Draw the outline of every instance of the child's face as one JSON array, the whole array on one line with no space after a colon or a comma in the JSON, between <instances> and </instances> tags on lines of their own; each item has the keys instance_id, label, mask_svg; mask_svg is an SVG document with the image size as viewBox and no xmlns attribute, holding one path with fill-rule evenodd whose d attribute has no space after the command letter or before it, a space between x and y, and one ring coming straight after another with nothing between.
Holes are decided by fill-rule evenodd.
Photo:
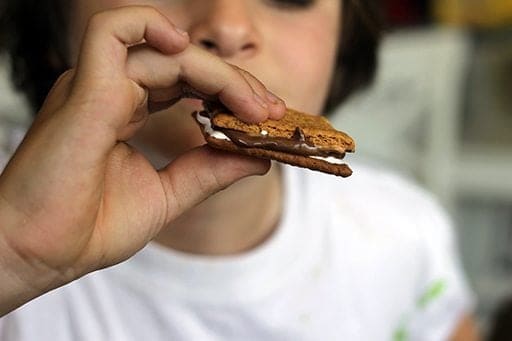
<instances>
[{"instance_id":1,"label":"child's face","mask_svg":"<svg viewBox=\"0 0 512 341\"><path fill-rule=\"evenodd\" d=\"M222 57L228 62L249 71L259 79L272 91L285 100L288 106L312 113L320 113L329 88L339 37L341 0L144 0L74 0L70 39L73 64L78 53L80 39L90 15L98 11L114 7L128 5L151 5L169 17L175 25L189 32L192 43L208 48ZM198 108L198 101L184 100L165 112L153 115L141 134L139 140L154 147L169 158L184 150L204 143L198 129L189 114Z\"/></svg>"}]
</instances>

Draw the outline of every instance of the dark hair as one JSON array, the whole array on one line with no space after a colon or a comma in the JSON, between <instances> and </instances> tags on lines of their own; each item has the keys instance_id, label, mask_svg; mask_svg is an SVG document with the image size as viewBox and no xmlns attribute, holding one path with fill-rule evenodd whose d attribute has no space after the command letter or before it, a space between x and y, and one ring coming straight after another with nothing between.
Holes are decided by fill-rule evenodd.
<instances>
[{"instance_id":1,"label":"dark hair","mask_svg":"<svg viewBox=\"0 0 512 341\"><path fill-rule=\"evenodd\" d=\"M16 88L25 94L34 111L38 111L50 89L60 74L70 67L67 64L67 32L70 0L4 0L0 7L0 50L8 53L11 65L11 77Z\"/></svg>"},{"instance_id":2,"label":"dark hair","mask_svg":"<svg viewBox=\"0 0 512 341\"><path fill-rule=\"evenodd\" d=\"M69 68L66 58L68 54L67 35L70 0L4 0L0 7L0 51L5 51L9 55L12 68L12 78L16 87L26 95L35 112L39 109L51 87L59 75ZM354 91L370 83L373 78L377 64L377 49L380 38L381 24L378 0L343 0L343 15L341 40L337 60L336 72L333 77L330 93L325 106L326 111L330 111L343 101Z\"/></svg>"},{"instance_id":3,"label":"dark hair","mask_svg":"<svg viewBox=\"0 0 512 341\"><path fill-rule=\"evenodd\" d=\"M507 297L506 301L500 304L497 309L494 313L492 317L492 321L488 338L489 341L503 341L512 339L512 299Z\"/></svg>"},{"instance_id":4,"label":"dark hair","mask_svg":"<svg viewBox=\"0 0 512 341\"><path fill-rule=\"evenodd\" d=\"M329 94L324 109L325 112L330 112L350 96L354 92L363 88L372 82L377 69L378 59L378 49L383 28L383 21L380 0L342 0L343 5L342 20L340 39L341 39L336 62L336 68L333 77Z\"/></svg>"}]
</instances>

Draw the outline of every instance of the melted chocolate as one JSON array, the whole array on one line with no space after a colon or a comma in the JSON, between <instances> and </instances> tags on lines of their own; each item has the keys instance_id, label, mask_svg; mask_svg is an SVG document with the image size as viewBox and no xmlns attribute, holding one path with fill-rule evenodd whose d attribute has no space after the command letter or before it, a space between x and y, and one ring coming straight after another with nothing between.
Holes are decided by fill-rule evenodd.
<instances>
[{"instance_id":1,"label":"melted chocolate","mask_svg":"<svg viewBox=\"0 0 512 341\"><path fill-rule=\"evenodd\" d=\"M219 128L215 128L221 131L230 138L232 142L239 146L247 148L260 148L305 156L314 156L327 157L331 156L342 159L346 154L336 151L321 149L307 141L303 132L298 126L295 130L292 138L274 137L270 137L267 135L254 136L246 133L234 130Z\"/></svg>"}]
</instances>

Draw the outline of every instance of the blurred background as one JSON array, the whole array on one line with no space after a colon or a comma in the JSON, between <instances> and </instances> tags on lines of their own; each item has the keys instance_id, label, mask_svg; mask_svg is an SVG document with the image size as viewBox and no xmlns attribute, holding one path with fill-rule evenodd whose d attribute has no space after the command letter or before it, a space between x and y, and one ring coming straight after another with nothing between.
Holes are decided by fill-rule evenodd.
<instances>
[{"instance_id":1,"label":"blurred background","mask_svg":"<svg viewBox=\"0 0 512 341\"><path fill-rule=\"evenodd\" d=\"M480 326L488 334L494 327L496 314L512 297L512 0L383 0L388 27L380 55L380 68L375 84L337 110L333 119L339 128L351 133L358 142L357 158L371 158L409 175L435 193L451 214L457 226L464 267L478 300L477 312ZM512 327L512 318L507 324Z\"/></svg>"},{"instance_id":2,"label":"blurred background","mask_svg":"<svg viewBox=\"0 0 512 341\"><path fill-rule=\"evenodd\" d=\"M353 135L358 142L357 158L370 158L408 175L434 192L452 216L457 226L464 266L478 301L477 311L479 323L485 333L493 329L496 313L512 296L512 0L383 0L388 28L380 54L380 69L374 85L351 99L336 111L332 119L334 124ZM0 59L0 170L12 150L22 138L30 117L23 99L14 93L9 83L5 60Z\"/></svg>"}]
</instances>

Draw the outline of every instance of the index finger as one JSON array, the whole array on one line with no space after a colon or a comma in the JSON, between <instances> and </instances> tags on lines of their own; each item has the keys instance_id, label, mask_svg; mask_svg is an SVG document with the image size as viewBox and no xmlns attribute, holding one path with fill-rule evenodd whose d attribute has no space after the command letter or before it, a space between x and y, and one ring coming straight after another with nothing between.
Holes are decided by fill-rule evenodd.
<instances>
[{"instance_id":1,"label":"index finger","mask_svg":"<svg viewBox=\"0 0 512 341\"><path fill-rule=\"evenodd\" d=\"M261 122L270 116L280 118L285 112L284 102L280 101L272 102L266 99L266 89L263 84L255 82L251 83L247 80L239 69L227 63L220 58L194 45L189 45L184 51L171 57L156 52L146 48L136 49L129 54L127 65L127 75L141 86L150 89L150 100L165 103L174 103L177 99L189 95L183 91L193 89L195 94L202 94L204 99L217 98L238 117L247 122Z\"/></svg>"},{"instance_id":2,"label":"index finger","mask_svg":"<svg viewBox=\"0 0 512 341\"><path fill-rule=\"evenodd\" d=\"M77 80L95 78L109 78L118 77L124 72L129 46L143 42L165 54L177 53L185 49L189 42L188 35L178 31L168 18L150 6L126 6L105 11L93 15L89 21L81 48L77 69Z\"/></svg>"}]
</instances>

